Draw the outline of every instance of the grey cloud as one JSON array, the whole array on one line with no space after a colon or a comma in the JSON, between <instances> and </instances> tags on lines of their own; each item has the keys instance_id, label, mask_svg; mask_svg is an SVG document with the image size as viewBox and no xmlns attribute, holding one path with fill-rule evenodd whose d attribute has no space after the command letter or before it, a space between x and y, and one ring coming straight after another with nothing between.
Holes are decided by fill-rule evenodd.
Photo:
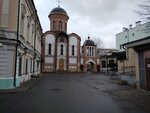
<instances>
[{"instance_id":1,"label":"grey cloud","mask_svg":"<svg viewBox=\"0 0 150 113\"><path fill-rule=\"evenodd\" d=\"M136 4L140 4L141 0L62 0L61 7L63 7L67 12L70 18L68 24L68 32L74 32L81 36L82 42L82 44L89 34L94 37L100 37L105 43L105 47L115 47L115 34L120 32L122 31L122 27L127 26L134 23L135 21L139 20L138 15L135 14L132 10L136 8ZM38 12L44 31L50 30L49 29L49 20L47 16L52 9L57 6L57 4L55 0L35 0L35 3L37 7Z\"/></svg>"}]
</instances>

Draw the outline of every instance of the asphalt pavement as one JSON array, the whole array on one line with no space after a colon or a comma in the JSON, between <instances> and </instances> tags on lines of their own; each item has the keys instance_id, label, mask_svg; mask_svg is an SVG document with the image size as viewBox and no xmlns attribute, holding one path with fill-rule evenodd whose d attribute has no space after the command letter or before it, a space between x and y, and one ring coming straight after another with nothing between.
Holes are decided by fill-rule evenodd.
<instances>
[{"instance_id":1,"label":"asphalt pavement","mask_svg":"<svg viewBox=\"0 0 150 113\"><path fill-rule=\"evenodd\" d=\"M16 90L16 93L4 92L6 93L0 93L0 113L149 113L149 110L142 106L134 103L132 99L126 98L122 98L125 97L132 96L126 92L130 92L134 90L135 95L135 91L140 91L134 89L130 86L126 85L118 85L116 80L109 80L109 76L101 73L76 73L72 74L68 73L52 73L50 74L41 75L43 76L33 84L30 81L28 85L27 85L19 89L22 91ZM22 89L24 88L25 90ZM148 94L150 93L145 93Z\"/></svg>"}]
</instances>

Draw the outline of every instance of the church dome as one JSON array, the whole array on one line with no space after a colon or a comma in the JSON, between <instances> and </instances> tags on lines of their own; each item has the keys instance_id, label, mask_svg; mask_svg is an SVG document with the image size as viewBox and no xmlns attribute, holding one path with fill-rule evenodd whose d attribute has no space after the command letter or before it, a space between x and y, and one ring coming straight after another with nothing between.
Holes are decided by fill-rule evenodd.
<instances>
[{"instance_id":1,"label":"church dome","mask_svg":"<svg viewBox=\"0 0 150 113\"><path fill-rule=\"evenodd\" d=\"M52 10L50 13L50 14L57 13L61 13L65 15L67 15L67 13L64 9L59 6L53 9Z\"/></svg>"},{"instance_id":2,"label":"church dome","mask_svg":"<svg viewBox=\"0 0 150 113\"><path fill-rule=\"evenodd\" d=\"M88 37L88 41L87 39L83 44L83 45L90 46L95 46L95 44L91 39L90 41L90 37Z\"/></svg>"}]
</instances>

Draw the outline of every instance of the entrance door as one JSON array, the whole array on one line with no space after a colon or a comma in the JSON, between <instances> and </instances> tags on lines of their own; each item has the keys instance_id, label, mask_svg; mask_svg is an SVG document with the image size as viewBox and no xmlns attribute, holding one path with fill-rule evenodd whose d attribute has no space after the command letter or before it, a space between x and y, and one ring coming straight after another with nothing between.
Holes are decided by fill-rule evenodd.
<instances>
[{"instance_id":1,"label":"entrance door","mask_svg":"<svg viewBox=\"0 0 150 113\"><path fill-rule=\"evenodd\" d=\"M150 92L150 58L145 58L145 63L146 77L146 82L147 90L149 90Z\"/></svg>"},{"instance_id":2,"label":"entrance door","mask_svg":"<svg viewBox=\"0 0 150 113\"><path fill-rule=\"evenodd\" d=\"M87 65L87 71L93 72L94 70L94 63L93 62L89 62Z\"/></svg>"},{"instance_id":3,"label":"entrance door","mask_svg":"<svg viewBox=\"0 0 150 113\"><path fill-rule=\"evenodd\" d=\"M64 71L64 59L60 59L59 62L59 69L60 71Z\"/></svg>"},{"instance_id":4,"label":"entrance door","mask_svg":"<svg viewBox=\"0 0 150 113\"><path fill-rule=\"evenodd\" d=\"M139 52L139 62L140 76L140 87L141 89L145 89L145 69L144 60L144 56L143 52Z\"/></svg>"}]
</instances>

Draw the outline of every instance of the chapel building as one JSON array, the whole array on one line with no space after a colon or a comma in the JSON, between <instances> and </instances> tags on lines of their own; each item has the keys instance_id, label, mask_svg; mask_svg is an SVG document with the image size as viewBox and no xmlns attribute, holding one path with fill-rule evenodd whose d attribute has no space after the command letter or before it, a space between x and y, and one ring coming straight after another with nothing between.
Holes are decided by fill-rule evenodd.
<instances>
[{"instance_id":1,"label":"chapel building","mask_svg":"<svg viewBox=\"0 0 150 113\"><path fill-rule=\"evenodd\" d=\"M42 39L42 72L76 72L85 71L83 72L90 71L97 72L99 65L98 67L99 64L96 51L96 46L92 40L91 41L89 36L88 38L89 39L85 41L82 47L81 46L81 37L76 34L77 33L72 33L68 34L67 31L67 25L69 18L68 14L67 13L64 9L59 6L51 10L49 16L50 22L50 30L44 33Z\"/></svg>"}]
</instances>

